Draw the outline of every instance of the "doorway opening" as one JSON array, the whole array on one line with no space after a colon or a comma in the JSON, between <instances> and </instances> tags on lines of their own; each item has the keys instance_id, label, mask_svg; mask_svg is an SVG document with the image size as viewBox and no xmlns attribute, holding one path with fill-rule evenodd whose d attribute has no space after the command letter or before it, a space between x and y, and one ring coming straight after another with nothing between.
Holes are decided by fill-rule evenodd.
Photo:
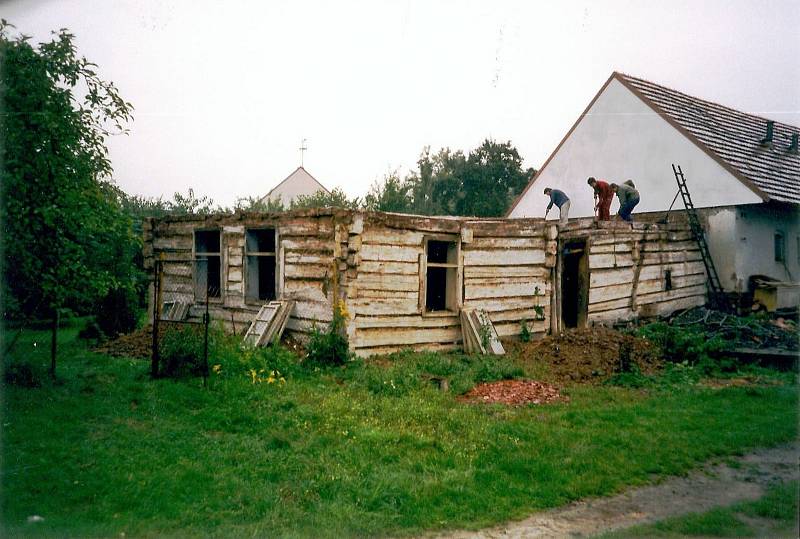
<instances>
[{"instance_id":1,"label":"doorway opening","mask_svg":"<svg viewBox=\"0 0 800 539\"><path fill-rule=\"evenodd\" d=\"M589 272L587 243L584 239L570 241L565 244L562 253L561 292L561 305L562 325L567 328L578 328L586 326L588 314Z\"/></svg>"}]
</instances>

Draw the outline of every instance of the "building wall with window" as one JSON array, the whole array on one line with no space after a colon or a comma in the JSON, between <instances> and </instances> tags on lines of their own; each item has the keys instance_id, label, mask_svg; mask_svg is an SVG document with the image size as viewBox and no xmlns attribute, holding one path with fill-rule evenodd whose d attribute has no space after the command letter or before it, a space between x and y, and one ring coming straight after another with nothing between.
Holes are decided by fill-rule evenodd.
<instances>
[{"instance_id":1,"label":"building wall with window","mask_svg":"<svg viewBox=\"0 0 800 539\"><path fill-rule=\"evenodd\" d=\"M535 336L562 329L655 315L705 303L705 277L696 247L684 223L596 223L591 219L576 219L561 229L540 219L480 219L414 216L327 208L272 214L245 214L177 217L151 220L144 226L146 265L152 269L155 259L164 260L163 300L188 302L188 320L200 322L207 301L210 315L242 335L262 305L275 298L295 301L286 330L302 340L315 326L323 328L331 321L334 305L343 302L350 347L361 356L392 352L405 348L436 350L460 348L462 341L460 308L485 309L500 337L519 336L523 322Z\"/></svg>"}]
</instances>

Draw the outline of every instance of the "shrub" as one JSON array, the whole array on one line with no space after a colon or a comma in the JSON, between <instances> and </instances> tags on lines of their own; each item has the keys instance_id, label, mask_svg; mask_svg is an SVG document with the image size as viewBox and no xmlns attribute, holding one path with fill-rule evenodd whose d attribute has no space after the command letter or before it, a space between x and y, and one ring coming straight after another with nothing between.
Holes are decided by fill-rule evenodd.
<instances>
[{"instance_id":1,"label":"shrub","mask_svg":"<svg viewBox=\"0 0 800 539\"><path fill-rule=\"evenodd\" d=\"M531 341L531 333L528 327L526 318L520 321L521 326L520 335L520 341L526 343Z\"/></svg>"},{"instance_id":2,"label":"shrub","mask_svg":"<svg viewBox=\"0 0 800 539\"><path fill-rule=\"evenodd\" d=\"M191 375L201 375L203 371L204 339L203 326L184 325L178 328L172 328L164 334L159 343L161 362L160 374L167 377L181 377Z\"/></svg>"},{"instance_id":3,"label":"shrub","mask_svg":"<svg viewBox=\"0 0 800 539\"><path fill-rule=\"evenodd\" d=\"M4 376L5 382L10 385L15 385L20 387L33 388L41 386L40 376L30 364L25 362L20 362L7 365L5 369Z\"/></svg>"},{"instance_id":4,"label":"shrub","mask_svg":"<svg viewBox=\"0 0 800 539\"><path fill-rule=\"evenodd\" d=\"M701 326L687 326L675 327L663 322L656 322L639 328L636 334L651 341L659 347L663 358L667 361L680 363L685 361L692 365L702 362L713 361L712 354L724 348L724 342L720 337L708 335Z\"/></svg>"},{"instance_id":5,"label":"shrub","mask_svg":"<svg viewBox=\"0 0 800 539\"><path fill-rule=\"evenodd\" d=\"M136 329L137 323L141 310L136 293L132 288L120 287L109 291L98 306L96 319L100 329L107 337L115 337L121 334L130 332Z\"/></svg>"},{"instance_id":6,"label":"shrub","mask_svg":"<svg viewBox=\"0 0 800 539\"><path fill-rule=\"evenodd\" d=\"M344 330L344 322L346 311L343 301L334 308L333 319L326 332L320 331L317 327L313 327L307 347L308 354L307 359L310 363L322 365L343 365L350 357L349 345Z\"/></svg>"}]
</instances>

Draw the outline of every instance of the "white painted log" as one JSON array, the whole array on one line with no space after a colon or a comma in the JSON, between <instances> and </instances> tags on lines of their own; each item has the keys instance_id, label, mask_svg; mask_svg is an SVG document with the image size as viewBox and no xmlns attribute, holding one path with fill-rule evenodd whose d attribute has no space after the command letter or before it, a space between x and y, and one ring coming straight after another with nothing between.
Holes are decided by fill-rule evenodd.
<instances>
[{"instance_id":1,"label":"white painted log","mask_svg":"<svg viewBox=\"0 0 800 539\"><path fill-rule=\"evenodd\" d=\"M543 264L545 261L545 255L544 250L510 250L508 251L466 251L464 254L464 265L467 266L526 265L532 265Z\"/></svg>"}]
</instances>

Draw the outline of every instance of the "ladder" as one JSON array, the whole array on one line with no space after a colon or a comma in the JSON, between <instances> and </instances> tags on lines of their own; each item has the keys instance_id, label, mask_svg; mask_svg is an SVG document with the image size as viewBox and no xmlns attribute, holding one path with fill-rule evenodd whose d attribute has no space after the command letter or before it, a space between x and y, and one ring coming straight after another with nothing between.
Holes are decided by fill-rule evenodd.
<instances>
[{"instance_id":1,"label":"ladder","mask_svg":"<svg viewBox=\"0 0 800 539\"><path fill-rule=\"evenodd\" d=\"M732 307L721 285L718 274L705 238L705 233L690 196L684 175L679 165L671 164L679 189L679 194L681 195L692 234L699 248L708 279L709 302L713 308L727 312L732 312Z\"/></svg>"}]
</instances>

